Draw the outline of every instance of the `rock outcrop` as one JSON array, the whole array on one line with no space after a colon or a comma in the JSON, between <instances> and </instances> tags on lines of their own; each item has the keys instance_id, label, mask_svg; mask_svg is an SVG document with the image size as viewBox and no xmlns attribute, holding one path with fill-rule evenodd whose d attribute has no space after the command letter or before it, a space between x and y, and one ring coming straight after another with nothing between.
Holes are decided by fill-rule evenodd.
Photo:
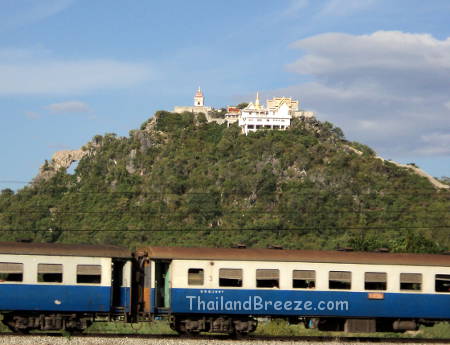
<instances>
[{"instance_id":1,"label":"rock outcrop","mask_svg":"<svg viewBox=\"0 0 450 345\"><path fill-rule=\"evenodd\" d=\"M55 152L53 156L50 164L54 167L55 170L59 170L61 168L68 169L73 162L81 160L86 154L86 152L82 150L62 150L64 151L59 151Z\"/></svg>"},{"instance_id":2,"label":"rock outcrop","mask_svg":"<svg viewBox=\"0 0 450 345\"><path fill-rule=\"evenodd\" d=\"M66 150L58 151L54 153L50 162L46 161L40 168L39 173L34 179L33 182L35 183L52 178L57 172L60 169L68 169L73 162L81 160L88 152L81 150Z\"/></svg>"}]
</instances>

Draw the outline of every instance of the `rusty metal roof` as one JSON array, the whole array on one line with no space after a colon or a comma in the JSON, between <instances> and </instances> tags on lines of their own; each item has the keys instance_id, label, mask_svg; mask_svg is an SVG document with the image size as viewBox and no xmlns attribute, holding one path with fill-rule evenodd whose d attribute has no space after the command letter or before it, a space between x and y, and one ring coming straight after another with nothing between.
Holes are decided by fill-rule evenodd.
<instances>
[{"instance_id":1,"label":"rusty metal roof","mask_svg":"<svg viewBox=\"0 0 450 345\"><path fill-rule=\"evenodd\" d=\"M147 253L150 258L157 259L211 260L250 261L266 261L307 262L334 263L342 263L351 264L355 263L364 264L399 265L438 266L443 266L450 267L450 255L391 253L365 252L314 251L310 250L288 250L251 248L247 249L209 248L162 247L145 247L137 250L138 254Z\"/></svg>"},{"instance_id":2,"label":"rusty metal roof","mask_svg":"<svg viewBox=\"0 0 450 345\"><path fill-rule=\"evenodd\" d=\"M70 244L48 243L33 243L11 242L0 242L0 254L37 255L66 256L100 257L123 258L131 258L131 253L127 248L110 245L92 245Z\"/></svg>"}]
</instances>

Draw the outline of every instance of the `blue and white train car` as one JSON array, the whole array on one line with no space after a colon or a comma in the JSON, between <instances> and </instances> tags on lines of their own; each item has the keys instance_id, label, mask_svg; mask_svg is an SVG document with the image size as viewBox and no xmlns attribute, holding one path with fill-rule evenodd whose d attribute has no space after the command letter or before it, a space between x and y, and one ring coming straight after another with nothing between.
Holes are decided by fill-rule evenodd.
<instances>
[{"instance_id":1,"label":"blue and white train car","mask_svg":"<svg viewBox=\"0 0 450 345\"><path fill-rule=\"evenodd\" d=\"M24 332L35 329L46 330L62 329L73 330L83 330L96 318L101 317L110 319L120 317L124 318L131 313L131 290L132 268L131 253L126 249L114 246L68 245L60 244L16 243L0 243L0 312L3 316L3 323L13 330Z\"/></svg>"},{"instance_id":2,"label":"blue and white train car","mask_svg":"<svg viewBox=\"0 0 450 345\"><path fill-rule=\"evenodd\" d=\"M154 315L168 315L173 329L183 333L209 332L246 333L256 329L257 317L282 317L294 322L304 321L307 327L317 327L323 330L345 330L350 332L399 331L415 329L421 324L431 324L436 321L450 320L450 255L314 251L263 249L182 248L172 247L150 247L138 250L138 256L143 254L150 259L146 267L146 288L144 292L146 311Z\"/></svg>"}]
</instances>

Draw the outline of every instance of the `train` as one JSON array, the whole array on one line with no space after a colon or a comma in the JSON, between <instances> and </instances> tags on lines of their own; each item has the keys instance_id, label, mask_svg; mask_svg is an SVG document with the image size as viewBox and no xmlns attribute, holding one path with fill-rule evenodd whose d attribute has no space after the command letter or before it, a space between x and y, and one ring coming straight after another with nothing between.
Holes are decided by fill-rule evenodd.
<instances>
[{"instance_id":1,"label":"train","mask_svg":"<svg viewBox=\"0 0 450 345\"><path fill-rule=\"evenodd\" d=\"M0 242L0 312L4 324L14 332L26 333L35 330L64 330L70 332L81 332L97 321L109 321L130 323L151 322L156 319L165 319L173 330L181 334L196 334L203 332L244 335L256 330L259 319L282 318L295 324L304 322L305 327L328 331L365 332L417 330L420 325L431 325L440 321L450 321L450 255L341 251L288 250L277 248L201 248L144 246L133 251L119 246L9 242Z\"/></svg>"}]
</instances>

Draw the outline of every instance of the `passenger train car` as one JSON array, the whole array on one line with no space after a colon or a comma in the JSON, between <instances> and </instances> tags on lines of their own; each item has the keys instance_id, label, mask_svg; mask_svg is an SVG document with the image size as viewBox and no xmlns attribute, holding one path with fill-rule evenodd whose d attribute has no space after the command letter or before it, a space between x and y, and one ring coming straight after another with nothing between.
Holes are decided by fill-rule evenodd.
<instances>
[{"instance_id":1,"label":"passenger train car","mask_svg":"<svg viewBox=\"0 0 450 345\"><path fill-rule=\"evenodd\" d=\"M0 246L0 311L3 316L3 323L15 332L25 332L35 329L45 330L62 329L75 331L84 329L90 325L95 318L114 319L124 319L131 311L131 295L132 259L130 251L116 246L100 246L3 242Z\"/></svg>"},{"instance_id":2,"label":"passenger train car","mask_svg":"<svg viewBox=\"0 0 450 345\"><path fill-rule=\"evenodd\" d=\"M255 330L258 317L282 317L296 323L302 321L309 327L316 327L322 330L343 330L351 332L400 331L417 329L420 324L430 324L439 320L450 320L450 256L446 255L285 250L271 249L244 249L151 247L138 250L138 256L148 256L147 273L151 275L150 289L146 294L148 312L153 315L169 315L171 327L182 333L210 332L247 333Z\"/></svg>"},{"instance_id":3,"label":"passenger train car","mask_svg":"<svg viewBox=\"0 0 450 345\"><path fill-rule=\"evenodd\" d=\"M3 316L3 323L15 331L27 332L34 329L80 331L87 327L94 321L150 322L156 318L167 318L172 328L180 333L218 332L234 334L245 334L256 330L258 318L274 317L286 319L293 323L304 322L306 326L323 330L342 330L351 332L400 331L417 329L421 324L430 325L437 321L450 321L450 255L443 255L289 250L273 249L244 249L163 247L144 247L132 252L122 247L50 244L14 243L0 243L0 312Z\"/></svg>"}]
</instances>

